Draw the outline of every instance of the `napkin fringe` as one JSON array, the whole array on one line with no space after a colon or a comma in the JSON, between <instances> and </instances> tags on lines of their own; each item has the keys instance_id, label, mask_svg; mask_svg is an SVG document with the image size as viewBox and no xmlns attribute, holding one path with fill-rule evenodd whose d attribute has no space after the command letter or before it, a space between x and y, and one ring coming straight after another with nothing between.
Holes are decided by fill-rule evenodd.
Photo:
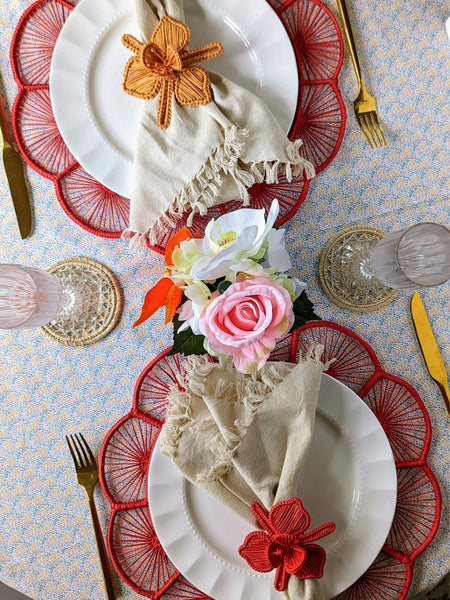
<instances>
[{"instance_id":1,"label":"napkin fringe","mask_svg":"<svg viewBox=\"0 0 450 600\"><path fill-rule=\"evenodd\" d=\"M294 363L282 363L286 367L282 370L278 362L268 363L259 371L250 377L235 370L231 361L212 363L206 355L187 356L184 363L185 375L170 389L164 424L160 436L160 446L162 453L173 459L177 456L179 439L186 428L196 428L199 434L210 429L216 429L216 425L211 414L196 420L192 418L191 404L207 396L209 409L213 411L215 405L228 402L241 405L235 412L240 414L230 427L222 427L219 433L211 435L210 450L214 458L210 467L196 474L197 483L205 483L218 481L232 469L234 455L264 400L294 367ZM299 362L310 360L321 363L323 371L327 369L333 360L323 364L321 360L323 352L323 346L319 344L311 344L304 356L299 357ZM210 376L216 369L220 370L218 379ZM208 381L215 381L215 388L208 390Z\"/></svg>"},{"instance_id":2,"label":"napkin fringe","mask_svg":"<svg viewBox=\"0 0 450 600\"><path fill-rule=\"evenodd\" d=\"M167 211L157 219L151 227L144 233L135 232L131 229L127 229L122 233L122 237L130 240L130 248L146 247L147 243L156 244L159 237L163 236L176 227L177 223L184 214L189 211L187 226L192 226L194 214L205 215L210 207L217 206L222 187L223 175L232 176L237 189L237 199L242 200L243 206L248 206L250 202L249 188L254 184L265 182L269 184L278 183L280 173L284 173L288 182L302 173L309 179L315 176L315 170L312 163L299 154L303 143L301 138L290 142L285 149L286 160L266 161L244 164L241 159L249 134L248 130L233 125L224 130L224 140L214 148L203 165L190 181L172 201Z\"/></svg>"}]
</instances>

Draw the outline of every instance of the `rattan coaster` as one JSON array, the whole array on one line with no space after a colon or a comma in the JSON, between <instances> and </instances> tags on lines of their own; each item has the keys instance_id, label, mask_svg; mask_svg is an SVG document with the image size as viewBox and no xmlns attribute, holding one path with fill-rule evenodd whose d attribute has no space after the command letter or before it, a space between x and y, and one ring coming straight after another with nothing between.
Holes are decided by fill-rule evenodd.
<instances>
[{"instance_id":1,"label":"rattan coaster","mask_svg":"<svg viewBox=\"0 0 450 600\"><path fill-rule=\"evenodd\" d=\"M352 278L349 274L346 262L352 249L369 245L374 245L387 234L379 228L364 226L351 226L345 228L329 241L327 245L322 250L319 263L319 278L323 289L328 298L336 305L355 312L373 312L389 305L398 296L398 291L384 286L381 282L374 278L366 285L359 287L352 285Z\"/></svg>"},{"instance_id":2,"label":"rattan coaster","mask_svg":"<svg viewBox=\"0 0 450 600\"><path fill-rule=\"evenodd\" d=\"M51 266L47 270L59 279L63 287L69 288L77 291L78 305L78 310L69 316L58 317L53 321L40 329L60 343L75 346L84 346L95 342L106 336L118 324L123 308L123 299L120 284L115 274L108 268L95 260L85 257L72 257L60 261Z\"/></svg>"}]
</instances>

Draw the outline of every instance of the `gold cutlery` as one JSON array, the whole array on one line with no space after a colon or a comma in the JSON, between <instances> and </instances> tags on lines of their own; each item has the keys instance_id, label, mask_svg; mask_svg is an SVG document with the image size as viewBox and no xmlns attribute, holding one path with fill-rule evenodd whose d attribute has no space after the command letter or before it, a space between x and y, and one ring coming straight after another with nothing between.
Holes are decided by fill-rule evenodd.
<instances>
[{"instance_id":1,"label":"gold cutlery","mask_svg":"<svg viewBox=\"0 0 450 600\"><path fill-rule=\"evenodd\" d=\"M357 79L359 88L357 97L354 101L354 110L357 121L367 141L372 148L381 145L386 145L386 141L377 114L375 98L369 94L364 84L358 58L347 8L344 0L337 0L339 12L343 23L344 29Z\"/></svg>"},{"instance_id":2,"label":"gold cutlery","mask_svg":"<svg viewBox=\"0 0 450 600\"><path fill-rule=\"evenodd\" d=\"M421 298L420 293L416 292L412 295L411 304L411 312L415 329L419 342L429 373L438 385L443 396L448 415L450 416L450 395L447 372Z\"/></svg>"},{"instance_id":3,"label":"gold cutlery","mask_svg":"<svg viewBox=\"0 0 450 600\"><path fill-rule=\"evenodd\" d=\"M19 154L12 145L4 110L2 103L0 98L0 127L2 147L2 158L18 223L20 232L22 239L26 238L31 233L32 227L32 213L27 186L26 185L22 160Z\"/></svg>"},{"instance_id":4,"label":"gold cutlery","mask_svg":"<svg viewBox=\"0 0 450 600\"><path fill-rule=\"evenodd\" d=\"M66 436L66 440L75 466L78 482L85 490L88 499L97 546L103 574L104 584L105 590L108 600L115 600L115 596L110 567L94 501L94 489L98 479L98 468L94 457L85 439L81 433Z\"/></svg>"}]
</instances>

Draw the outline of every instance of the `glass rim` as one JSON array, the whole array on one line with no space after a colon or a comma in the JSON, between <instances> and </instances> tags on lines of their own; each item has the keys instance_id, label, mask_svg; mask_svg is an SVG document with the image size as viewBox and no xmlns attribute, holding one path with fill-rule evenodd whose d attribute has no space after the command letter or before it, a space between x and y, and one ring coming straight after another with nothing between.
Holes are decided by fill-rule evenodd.
<instances>
[{"instance_id":1,"label":"glass rim","mask_svg":"<svg viewBox=\"0 0 450 600\"><path fill-rule=\"evenodd\" d=\"M423 289L425 288L438 286L443 284L447 282L450 278L450 272L443 280L438 283L434 283L431 287L429 283L424 285L418 282L410 276L406 274L404 270L399 263L398 258L398 251L401 243L404 239L407 234L413 229L424 226L429 225L443 229L446 231L450 239L450 231L448 227L442 224L434 222L426 221L425 222L417 223L410 225L403 229L398 231L397 233L401 233L396 245L395 256L397 266L399 270L405 278L415 285Z\"/></svg>"},{"instance_id":2,"label":"glass rim","mask_svg":"<svg viewBox=\"0 0 450 600\"><path fill-rule=\"evenodd\" d=\"M37 298L38 292L38 288L36 283L29 271L30 268L20 264L16 263L0 263L0 271L2 267L13 267L23 273L32 284L35 293ZM37 302L31 314L23 321L22 321L13 327L5 327L0 324L0 329L16 329L23 326L25 324L35 315L38 309L38 304Z\"/></svg>"}]
</instances>

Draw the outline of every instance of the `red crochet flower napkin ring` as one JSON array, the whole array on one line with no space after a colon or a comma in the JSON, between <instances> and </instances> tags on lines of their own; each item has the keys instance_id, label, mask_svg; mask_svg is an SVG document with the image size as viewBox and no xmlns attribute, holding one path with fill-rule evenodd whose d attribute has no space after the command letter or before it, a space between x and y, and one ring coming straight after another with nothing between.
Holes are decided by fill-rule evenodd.
<instances>
[{"instance_id":1,"label":"red crochet flower napkin ring","mask_svg":"<svg viewBox=\"0 0 450 600\"><path fill-rule=\"evenodd\" d=\"M275 504L268 513L260 503L254 501L251 506L252 511L264 531L254 531L249 533L237 551L253 569L259 572L268 572L276 568L274 583L275 590L282 591L286 589L291 574L300 579L321 578L323 574L323 569L326 559L326 552L321 546L313 542L335 531L335 525L332 521L321 525L310 531L306 532L310 524L310 517L299 498L292 498Z\"/></svg>"}]
</instances>

